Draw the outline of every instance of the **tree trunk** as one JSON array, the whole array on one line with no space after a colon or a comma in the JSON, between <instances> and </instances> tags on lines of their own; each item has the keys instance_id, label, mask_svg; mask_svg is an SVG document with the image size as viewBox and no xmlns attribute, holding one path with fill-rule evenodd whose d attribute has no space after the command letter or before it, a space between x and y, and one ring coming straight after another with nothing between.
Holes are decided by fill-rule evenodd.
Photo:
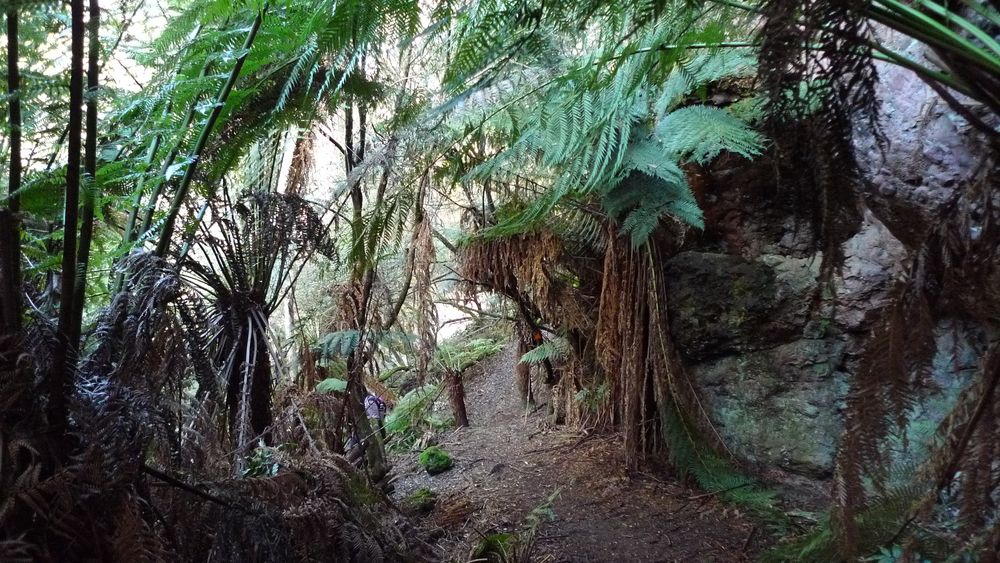
<instances>
[{"instance_id":1,"label":"tree trunk","mask_svg":"<svg viewBox=\"0 0 1000 563\"><path fill-rule=\"evenodd\" d=\"M84 190L77 261L77 278L73 287L74 316L71 326L70 343L73 348L79 348L84 308L86 297L87 273L94 227L96 193L98 188L96 180L97 174L98 83L100 44L99 34L100 22L100 10L98 0L89 0L89 11L88 32L89 36L87 82L86 139L84 150L84 175L90 184L89 189Z\"/></svg>"},{"instance_id":2,"label":"tree trunk","mask_svg":"<svg viewBox=\"0 0 1000 563\"><path fill-rule=\"evenodd\" d=\"M76 354L71 338L74 333L72 325L76 317L74 295L77 263L76 258L83 119L83 77L84 41L86 35L83 0L72 0L71 5L71 60L68 141L68 157L66 179L63 244L60 287L61 293L57 331L57 342L54 348L47 382L48 400L48 420L52 436L61 441L65 435L68 425L67 414Z\"/></svg>"},{"instance_id":3,"label":"tree trunk","mask_svg":"<svg viewBox=\"0 0 1000 563\"><path fill-rule=\"evenodd\" d=\"M249 358L250 364L243 360L235 361L228 377L226 397L228 409L230 431L237 448L242 448L246 441L260 437L270 446L271 434L269 428L274 421L271 406L271 373L270 356L265 344L264 335L257 334L248 327L242 332L235 358ZM247 404L250 435L241 437L240 433L242 400L247 395ZM244 380L249 384L249 394L244 387Z\"/></svg>"},{"instance_id":4,"label":"tree trunk","mask_svg":"<svg viewBox=\"0 0 1000 563\"><path fill-rule=\"evenodd\" d=\"M378 432L373 429L364 408L365 392L363 381L365 365L370 357L366 340L368 336L367 316L375 274L372 264L363 256L355 256L349 286L353 290L360 287L360 294L351 318L347 319L349 326L360 333L359 343L347 360L348 389L346 410L355 431L363 442L368 474L373 482L380 482L388 473L389 469L385 457L384 445ZM348 176L364 158L365 146L366 113L362 107L358 111L358 124L355 128L353 104L349 104L345 109L345 171ZM364 197L360 178L351 187L352 214L351 225L353 246L362 252L365 246L363 221ZM376 208L380 203L388 181L387 169L375 200ZM354 141L355 129L358 134L358 145Z\"/></svg>"},{"instance_id":5,"label":"tree trunk","mask_svg":"<svg viewBox=\"0 0 1000 563\"><path fill-rule=\"evenodd\" d=\"M8 186L7 209L0 208L0 340L14 337L20 333L22 306L22 288L20 263L21 257L20 243L19 198L22 172L21 153L21 108L18 42L19 38L17 9L15 4L9 4L6 11L7 53L7 92L9 100L10 160L8 175ZM12 355L6 359L12 366L16 359ZM0 367L5 364L4 358L0 358Z\"/></svg>"},{"instance_id":6,"label":"tree trunk","mask_svg":"<svg viewBox=\"0 0 1000 563\"><path fill-rule=\"evenodd\" d=\"M18 269L20 258L19 240L20 236L17 216L8 209L0 208L0 370L9 365L12 370L15 360L12 352L9 358L5 352L10 339L15 339L20 332L20 321L21 313Z\"/></svg>"},{"instance_id":7,"label":"tree trunk","mask_svg":"<svg viewBox=\"0 0 1000 563\"><path fill-rule=\"evenodd\" d=\"M461 373L456 371L450 371L448 377L448 381L449 401L455 418L456 426L461 427L469 426L469 422L465 402L465 395L464 386Z\"/></svg>"},{"instance_id":8,"label":"tree trunk","mask_svg":"<svg viewBox=\"0 0 1000 563\"><path fill-rule=\"evenodd\" d=\"M272 380L270 356L266 346L257 346L257 357L253 369L253 381L250 396L250 421L252 430L256 436L261 436L265 444L272 445L272 436L271 427L273 423L272 400ZM258 335L258 340L267 337L264 335Z\"/></svg>"},{"instance_id":9,"label":"tree trunk","mask_svg":"<svg viewBox=\"0 0 1000 563\"><path fill-rule=\"evenodd\" d=\"M347 407L350 418L353 422L355 431L362 443L367 464L367 473L373 482L379 482L388 474L389 468L385 459L384 446L380 434L371 424L364 407L365 391L362 383L363 375L363 364L358 364L355 360L356 354L349 359L348 366L348 388Z\"/></svg>"},{"instance_id":10,"label":"tree trunk","mask_svg":"<svg viewBox=\"0 0 1000 563\"><path fill-rule=\"evenodd\" d=\"M525 340L518 338L518 351L515 360L515 384L522 406L530 406L534 404L534 399L531 387L530 372L530 365L525 363L520 362L520 358L530 350Z\"/></svg>"},{"instance_id":11,"label":"tree trunk","mask_svg":"<svg viewBox=\"0 0 1000 563\"><path fill-rule=\"evenodd\" d=\"M197 141L191 153L193 160L187 165L185 172L176 189L165 219L156 250L158 256L166 256L169 250L175 223L194 178L199 160L207 146L215 125L222 113L230 94L239 78L247 58L263 21L263 18L270 5L265 2L251 25L244 43L242 53L237 59L227 81L222 87L217 95L216 102L204 125Z\"/></svg>"}]
</instances>

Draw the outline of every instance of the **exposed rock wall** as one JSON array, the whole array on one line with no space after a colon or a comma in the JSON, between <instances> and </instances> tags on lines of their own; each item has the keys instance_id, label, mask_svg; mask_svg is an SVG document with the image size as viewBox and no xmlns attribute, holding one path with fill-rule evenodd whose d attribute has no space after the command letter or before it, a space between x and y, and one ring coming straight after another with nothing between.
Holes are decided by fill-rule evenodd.
<instances>
[{"instance_id":1,"label":"exposed rock wall","mask_svg":"<svg viewBox=\"0 0 1000 563\"><path fill-rule=\"evenodd\" d=\"M798 227L792 217L792 201L784 201L766 162L751 163L722 159L711 170L705 194L707 232L667 263L673 331L683 358L699 384L721 434L735 451L765 469L816 479L830 477L842 426L842 411L864 337L878 318L894 281L905 274L909 257L918 249L935 218L958 190L982 173L985 152L972 129L915 76L901 68L882 67L883 134L889 142L880 146L871 134L859 133L858 154L866 182L862 194L864 220L860 230L843 244L845 263L830 287L816 282L822 256L810 253L807 229ZM926 400L914 410L911 434L917 446L936 425L987 345L984 328L961 318L946 318L938 327L939 353L933 364L936 389L929 389ZM902 50L912 49L899 38L892 38Z\"/></svg>"}]
</instances>

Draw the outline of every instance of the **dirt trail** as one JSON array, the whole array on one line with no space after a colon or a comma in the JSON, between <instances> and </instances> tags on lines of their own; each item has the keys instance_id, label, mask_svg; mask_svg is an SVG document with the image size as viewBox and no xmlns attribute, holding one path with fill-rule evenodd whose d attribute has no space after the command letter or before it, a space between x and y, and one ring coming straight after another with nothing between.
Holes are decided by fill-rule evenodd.
<instances>
[{"instance_id":1,"label":"dirt trail","mask_svg":"<svg viewBox=\"0 0 1000 563\"><path fill-rule=\"evenodd\" d=\"M518 405L513 388L514 347L510 346L470 371L466 385L470 426L442 436L439 444L454 457L455 467L441 475L429 476L419 466L415 452L396 456L395 499L402 499L422 486L439 494L436 509L423 520L426 527L436 531L442 560L466 561L471 546L481 535L518 529L528 513L559 491L552 505L556 519L543 524L537 532L537 560L559 562L698 562L749 561L756 543L753 522L712 497L648 475L629 480L614 436L581 437L574 429L548 425L543 408L528 414Z\"/></svg>"}]
</instances>

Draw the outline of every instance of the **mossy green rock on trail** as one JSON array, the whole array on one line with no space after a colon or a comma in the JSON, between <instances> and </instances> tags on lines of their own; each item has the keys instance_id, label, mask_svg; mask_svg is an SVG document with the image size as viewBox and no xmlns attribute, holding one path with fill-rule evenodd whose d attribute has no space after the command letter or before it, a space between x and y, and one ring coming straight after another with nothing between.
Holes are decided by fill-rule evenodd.
<instances>
[{"instance_id":1,"label":"mossy green rock on trail","mask_svg":"<svg viewBox=\"0 0 1000 563\"><path fill-rule=\"evenodd\" d=\"M421 465L429 474L434 475L441 473L450 469L453 465L453 460L449 454L437 446L431 446L426 449L420 454L419 461Z\"/></svg>"}]
</instances>

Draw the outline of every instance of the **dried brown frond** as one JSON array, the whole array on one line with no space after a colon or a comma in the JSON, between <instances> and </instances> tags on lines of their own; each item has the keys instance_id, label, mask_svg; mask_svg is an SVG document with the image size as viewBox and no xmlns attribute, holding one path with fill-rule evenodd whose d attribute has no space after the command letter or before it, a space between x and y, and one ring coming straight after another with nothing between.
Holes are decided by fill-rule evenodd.
<instances>
[{"instance_id":1,"label":"dried brown frond","mask_svg":"<svg viewBox=\"0 0 1000 563\"><path fill-rule=\"evenodd\" d=\"M436 254L432 234L432 225L423 212L423 202L430 180L429 173L422 178L417 211L418 218L413 243L413 272L417 314L417 335L419 340L416 371L418 385L423 385L428 372L428 368L436 347L437 315L433 292L433 268L436 261Z\"/></svg>"},{"instance_id":2,"label":"dried brown frond","mask_svg":"<svg viewBox=\"0 0 1000 563\"><path fill-rule=\"evenodd\" d=\"M438 499L435 510L432 516L435 525L444 529L458 529L464 526L468 520L476 510L468 496L460 494L453 494L446 497Z\"/></svg>"},{"instance_id":3,"label":"dried brown frond","mask_svg":"<svg viewBox=\"0 0 1000 563\"><path fill-rule=\"evenodd\" d=\"M624 436L626 464L634 471L643 457L666 446L666 437L660 433L666 421L675 419L686 427L676 430L688 436L688 442L721 452L725 449L674 346L670 331L667 303L667 285L656 248L651 244L637 250L620 237L610 236L605 258L603 286L598 313L595 344L597 359L611 385L604 406L604 418L621 426ZM682 413L680 417L668 416L672 410Z\"/></svg>"},{"instance_id":4,"label":"dried brown frond","mask_svg":"<svg viewBox=\"0 0 1000 563\"><path fill-rule=\"evenodd\" d=\"M556 296L552 294L553 286L551 269L558 261L562 252L562 243L559 237L549 231L540 231L535 233L515 235L511 237L472 241L461 250L459 271L467 281L466 291L474 293L484 287L511 297L515 295L530 295L542 310L558 308Z\"/></svg>"},{"instance_id":5,"label":"dried brown frond","mask_svg":"<svg viewBox=\"0 0 1000 563\"><path fill-rule=\"evenodd\" d=\"M314 135L312 131L305 131L296 141L286 183L285 193L291 195L304 196L310 181L315 161L314 154Z\"/></svg>"},{"instance_id":6,"label":"dried brown frond","mask_svg":"<svg viewBox=\"0 0 1000 563\"><path fill-rule=\"evenodd\" d=\"M1000 211L994 199L995 169L946 207L913 260L907 277L897 283L893 299L865 345L856 378L848 398L845 427L835 467L833 523L838 536L841 557L850 558L871 545L860 546L859 514L869 506L870 501L884 495L890 459L885 444L890 437L904 437L913 405L933 386L929 371L936 349L934 331L942 311L990 324L1000 318L1000 294L995 287L1000 278ZM896 535L910 544L919 543L916 530L922 525L932 525L942 502L942 492L956 486L963 532L979 538L985 532L983 525L996 515L995 497L1000 492L993 465L997 453L996 426L997 387L1000 382L1000 350L995 344L983 356L981 367L938 428L936 443L928 458L913 478L914 483L928 482L902 511L903 526ZM874 492L865 487L867 478L874 484Z\"/></svg>"},{"instance_id":7,"label":"dried brown frond","mask_svg":"<svg viewBox=\"0 0 1000 563\"><path fill-rule=\"evenodd\" d=\"M160 490L160 504L166 506L164 523L174 529L181 557L185 560L197 560L206 553L213 553L214 559L224 561L324 561L367 562L426 561L420 534L409 528L384 495L342 457L328 455L288 461L285 470L273 477L229 480L197 483L198 488L209 492L218 503L172 488Z\"/></svg>"}]
</instances>

